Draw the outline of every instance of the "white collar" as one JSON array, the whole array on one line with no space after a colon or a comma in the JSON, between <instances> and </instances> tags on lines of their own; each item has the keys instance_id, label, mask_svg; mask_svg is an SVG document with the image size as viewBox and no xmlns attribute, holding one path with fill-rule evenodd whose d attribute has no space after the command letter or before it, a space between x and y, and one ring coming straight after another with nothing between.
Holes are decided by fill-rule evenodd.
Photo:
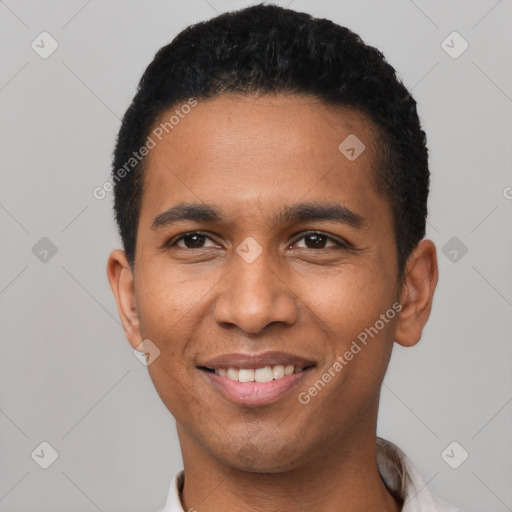
<instances>
[{"instance_id":1,"label":"white collar","mask_svg":"<svg viewBox=\"0 0 512 512\"><path fill-rule=\"evenodd\" d=\"M404 504L401 512L461 512L459 509L434 495L429 491L421 476L402 450L390 441L377 437L377 446L376 453L378 469L384 482L390 491L401 499ZM183 471L180 471L171 481L165 507L157 512L184 512L179 497L179 492L183 485Z\"/></svg>"}]
</instances>

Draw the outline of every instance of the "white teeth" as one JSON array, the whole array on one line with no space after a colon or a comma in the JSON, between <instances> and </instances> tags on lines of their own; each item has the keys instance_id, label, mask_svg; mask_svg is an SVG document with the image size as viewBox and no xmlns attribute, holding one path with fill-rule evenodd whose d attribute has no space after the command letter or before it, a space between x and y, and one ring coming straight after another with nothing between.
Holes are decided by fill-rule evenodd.
<instances>
[{"instance_id":1,"label":"white teeth","mask_svg":"<svg viewBox=\"0 0 512 512\"><path fill-rule=\"evenodd\" d=\"M304 368L300 367L295 368L295 365L276 365L274 366L266 366L261 368L255 369L219 368L214 370L216 374L229 379L241 382L255 382L264 383L283 378L285 376L297 373L302 372Z\"/></svg>"},{"instance_id":2,"label":"white teeth","mask_svg":"<svg viewBox=\"0 0 512 512\"><path fill-rule=\"evenodd\" d=\"M239 376L238 380L241 382L250 382L254 381L254 377L255 371L252 369L240 369L239 372Z\"/></svg>"},{"instance_id":3,"label":"white teeth","mask_svg":"<svg viewBox=\"0 0 512 512\"><path fill-rule=\"evenodd\" d=\"M261 383L269 382L273 380L273 375L272 368L269 366L265 366L265 367L257 369L254 373L254 381Z\"/></svg>"},{"instance_id":4,"label":"white teeth","mask_svg":"<svg viewBox=\"0 0 512 512\"><path fill-rule=\"evenodd\" d=\"M273 377L274 379L278 379L284 377L285 373L285 369L284 365L277 365L273 367Z\"/></svg>"},{"instance_id":5,"label":"white teeth","mask_svg":"<svg viewBox=\"0 0 512 512\"><path fill-rule=\"evenodd\" d=\"M239 369L229 368L227 369L227 373L226 375L228 379L233 380L239 380Z\"/></svg>"}]
</instances>

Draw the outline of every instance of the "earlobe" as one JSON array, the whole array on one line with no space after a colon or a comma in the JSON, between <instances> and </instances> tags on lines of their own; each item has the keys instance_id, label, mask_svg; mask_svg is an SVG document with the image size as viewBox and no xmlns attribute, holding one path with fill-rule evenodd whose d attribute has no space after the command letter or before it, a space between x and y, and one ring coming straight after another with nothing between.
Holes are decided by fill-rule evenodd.
<instances>
[{"instance_id":1,"label":"earlobe","mask_svg":"<svg viewBox=\"0 0 512 512\"><path fill-rule=\"evenodd\" d=\"M123 327L127 338L133 348L139 346L142 341L142 337L140 329L139 315L135 305L134 282L133 273L123 250L114 250L109 257L107 265L107 276L116 301L118 310Z\"/></svg>"},{"instance_id":2,"label":"earlobe","mask_svg":"<svg viewBox=\"0 0 512 512\"><path fill-rule=\"evenodd\" d=\"M403 346L408 347L415 345L420 341L423 329L430 315L434 294L438 279L438 272L436 248L431 240L423 239L416 247L411 254L406 265L405 275L400 297L402 307L395 332L395 341Z\"/></svg>"}]
</instances>

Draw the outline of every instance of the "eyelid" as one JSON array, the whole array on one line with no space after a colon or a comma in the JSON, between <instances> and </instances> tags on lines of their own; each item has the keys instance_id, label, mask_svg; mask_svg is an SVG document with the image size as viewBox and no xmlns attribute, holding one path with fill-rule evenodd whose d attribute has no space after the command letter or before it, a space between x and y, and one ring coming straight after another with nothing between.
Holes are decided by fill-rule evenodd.
<instances>
[{"instance_id":1,"label":"eyelid","mask_svg":"<svg viewBox=\"0 0 512 512\"><path fill-rule=\"evenodd\" d=\"M191 231L189 231L176 236L165 242L163 246L163 249L167 249L172 247L176 245L176 244L187 236L193 235L196 234L202 235L210 240L215 243L218 243L206 232L195 230Z\"/></svg>"},{"instance_id":2,"label":"eyelid","mask_svg":"<svg viewBox=\"0 0 512 512\"><path fill-rule=\"evenodd\" d=\"M300 232L300 237L296 238L290 245L292 245L296 243L309 235L313 235L315 234L320 235L324 237L328 240L333 242L340 247L346 248L348 249L352 247L350 243L343 239L338 239L322 231L318 230L309 230Z\"/></svg>"},{"instance_id":3,"label":"eyelid","mask_svg":"<svg viewBox=\"0 0 512 512\"><path fill-rule=\"evenodd\" d=\"M296 244L296 243L309 235L315 234L320 235L324 237L328 240L334 242L338 246L344 248L349 249L353 247L350 243L343 239L339 240L328 234L318 230L307 230L299 233L300 236L295 239L295 240L289 244L292 245ZM195 230L183 233L172 238L163 245L163 249L168 249L175 246L180 241L186 237L194 234L198 234L203 236L213 242L217 243L207 232ZM322 249L311 249L317 251Z\"/></svg>"}]
</instances>

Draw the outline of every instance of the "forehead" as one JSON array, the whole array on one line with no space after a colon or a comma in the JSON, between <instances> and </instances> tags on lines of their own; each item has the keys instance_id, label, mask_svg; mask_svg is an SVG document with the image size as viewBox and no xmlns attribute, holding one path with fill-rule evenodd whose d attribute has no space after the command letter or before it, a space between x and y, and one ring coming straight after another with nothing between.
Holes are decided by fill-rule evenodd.
<instances>
[{"instance_id":1,"label":"forehead","mask_svg":"<svg viewBox=\"0 0 512 512\"><path fill-rule=\"evenodd\" d=\"M309 202L337 202L376 219L390 214L385 200L376 193L373 181L372 167L377 159L375 128L361 113L350 109L330 106L312 98L290 95L241 96L232 94L198 102L195 107L181 109L178 104L162 114L155 123L150 135L156 144L146 158L145 182L140 221L147 224L151 217L175 204L185 201L202 202L220 205L228 216L231 212L239 218L305 200Z\"/></svg>"}]
</instances>

